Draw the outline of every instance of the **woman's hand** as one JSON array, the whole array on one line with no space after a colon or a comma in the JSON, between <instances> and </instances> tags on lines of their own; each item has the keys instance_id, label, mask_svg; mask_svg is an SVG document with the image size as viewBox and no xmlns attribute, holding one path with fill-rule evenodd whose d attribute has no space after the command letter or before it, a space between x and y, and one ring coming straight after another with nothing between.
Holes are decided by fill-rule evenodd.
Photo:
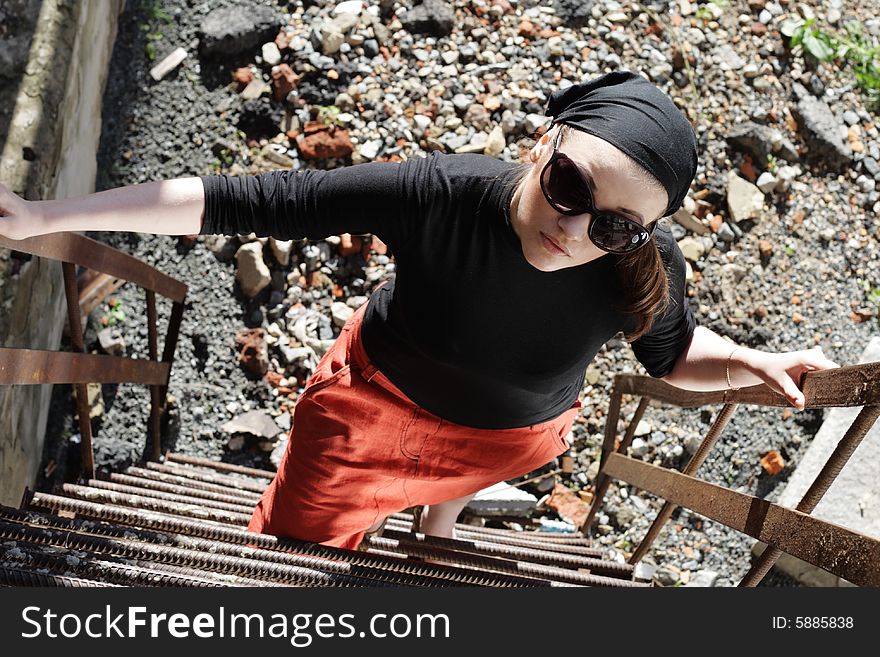
<instances>
[{"instance_id":1,"label":"woman's hand","mask_svg":"<svg viewBox=\"0 0 880 657\"><path fill-rule=\"evenodd\" d=\"M749 365L750 371L775 391L785 396L798 411L804 410L805 399L803 393L798 386L801 376L806 372L841 367L836 363L830 360L823 354L820 345L810 349L797 351L776 353L750 350Z\"/></svg>"},{"instance_id":2,"label":"woman's hand","mask_svg":"<svg viewBox=\"0 0 880 657\"><path fill-rule=\"evenodd\" d=\"M39 227L39 215L34 209L32 204L12 192L4 185L0 183L0 235L15 240L22 240L40 234Z\"/></svg>"}]
</instances>

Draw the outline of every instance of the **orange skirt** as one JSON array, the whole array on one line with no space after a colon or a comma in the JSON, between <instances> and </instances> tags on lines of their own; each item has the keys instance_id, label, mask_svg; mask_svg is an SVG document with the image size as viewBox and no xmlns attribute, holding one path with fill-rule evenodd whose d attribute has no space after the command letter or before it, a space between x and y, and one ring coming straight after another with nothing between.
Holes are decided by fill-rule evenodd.
<instances>
[{"instance_id":1,"label":"orange skirt","mask_svg":"<svg viewBox=\"0 0 880 657\"><path fill-rule=\"evenodd\" d=\"M496 483L526 474L560 456L569 446L566 438L581 402L553 420L521 428L494 430L470 428L443 420L416 405L371 363L362 345L360 328L367 304L362 305L347 323L331 349L325 354L296 403L288 444L277 474L258 502L247 530L355 550L368 527L391 514L413 506L437 504L471 494Z\"/></svg>"}]
</instances>

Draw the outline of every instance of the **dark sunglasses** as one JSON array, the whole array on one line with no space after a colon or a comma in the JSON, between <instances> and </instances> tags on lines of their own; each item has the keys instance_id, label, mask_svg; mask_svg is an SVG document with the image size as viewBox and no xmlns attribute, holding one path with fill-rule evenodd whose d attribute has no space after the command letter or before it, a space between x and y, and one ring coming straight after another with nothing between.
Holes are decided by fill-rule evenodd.
<instances>
[{"instance_id":1,"label":"dark sunglasses","mask_svg":"<svg viewBox=\"0 0 880 657\"><path fill-rule=\"evenodd\" d=\"M560 213L571 216L586 213L592 215L587 235L597 247L609 253L629 253L647 244L651 238L656 222L652 223L650 228L646 228L634 220L618 213L596 209L589 181L584 176L577 164L558 150L563 130L558 130L554 140L553 153L541 173L540 182L543 193L549 204Z\"/></svg>"}]
</instances>

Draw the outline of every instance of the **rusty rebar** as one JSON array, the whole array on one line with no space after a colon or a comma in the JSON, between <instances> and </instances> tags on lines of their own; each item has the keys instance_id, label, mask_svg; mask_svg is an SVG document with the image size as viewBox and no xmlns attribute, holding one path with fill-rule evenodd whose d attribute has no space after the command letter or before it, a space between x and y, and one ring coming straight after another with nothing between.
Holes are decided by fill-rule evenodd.
<instances>
[{"instance_id":1,"label":"rusty rebar","mask_svg":"<svg viewBox=\"0 0 880 657\"><path fill-rule=\"evenodd\" d=\"M124 469L124 473L135 477L177 485L213 493L217 493L240 498L254 504L260 499L260 494L254 492L232 489L225 485L197 481L184 476L160 472L151 469L134 466Z\"/></svg>"},{"instance_id":2,"label":"rusty rebar","mask_svg":"<svg viewBox=\"0 0 880 657\"><path fill-rule=\"evenodd\" d=\"M222 502L244 508L254 509L256 502L242 497L197 489L174 484L166 483L156 480L116 473L111 473L108 478L110 482L138 488L140 489L185 496L199 500L203 499L218 502Z\"/></svg>"},{"instance_id":3,"label":"rusty rebar","mask_svg":"<svg viewBox=\"0 0 880 657\"><path fill-rule=\"evenodd\" d=\"M696 451L681 472L690 476L694 475L710 453L720 436L732 417L737 408L737 404L724 404L715 419L712 425ZM636 564L641 560L657 537L665 524L678 506L666 500L646 533L627 563Z\"/></svg>"},{"instance_id":4,"label":"rusty rebar","mask_svg":"<svg viewBox=\"0 0 880 657\"><path fill-rule=\"evenodd\" d=\"M342 574L325 572L310 568L258 561L253 559L200 552L179 548L121 539L111 539L81 534L0 522L0 538L18 541L22 540L44 545L60 545L71 549L148 560L235 574L242 574L264 580L292 582L304 586L362 587L367 586L388 586L382 582Z\"/></svg>"},{"instance_id":5,"label":"rusty rebar","mask_svg":"<svg viewBox=\"0 0 880 657\"><path fill-rule=\"evenodd\" d=\"M148 487L135 486L96 479L91 479L86 482L89 487L120 493L159 499L168 502L177 502L190 505L201 505L205 507L248 515L253 512L254 507L186 495L154 490Z\"/></svg>"},{"instance_id":6,"label":"rusty rebar","mask_svg":"<svg viewBox=\"0 0 880 657\"><path fill-rule=\"evenodd\" d=\"M54 587L77 588L117 587L117 585L78 578L45 573L4 566L0 565L0 586L23 587Z\"/></svg>"},{"instance_id":7,"label":"rusty rebar","mask_svg":"<svg viewBox=\"0 0 880 657\"><path fill-rule=\"evenodd\" d=\"M596 558L602 557L602 550L594 548L589 548L578 545L568 545L550 542L545 542L520 538L514 535L509 536L482 534L462 529L456 525L455 530L455 538L462 540L477 540L505 545L510 545L519 547L540 549L553 552L558 552ZM412 523L406 521L389 518L387 526L388 528L406 532L412 532Z\"/></svg>"},{"instance_id":8,"label":"rusty rebar","mask_svg":"<svg viewBox=\"0 0 880 657\"><path fill-rule=\"evenodd\" d=\"M166 464L148 462L144 465L149 469L165 473L184 477L193 480L261 494L266 489L266 484L257 483L252 479L247 480L225 475L215 475L198 472L193 469Z\"/></svg>"},{"instance_id":9,"label":"rusty rebar","mask_svg":"<svg viewBox=\"0 0 880 657\"><path fill-rule=\"evenodd\" d=\"M864 406L845 433L806 493L794 509L810 515L855 451L880 414L880 406ZM768 545L740 583L741 587L756 587L778 559L782 552L778 547Z\"/></svg>"},{"instance_id":10,"label":"rusty rebar","mask_svg":"<svg viewBox=\"0 0 880 657\"><path fill-rule=\"evenodd\" d=\"M397 553L409 556L446 562L458 566L465 566L499 572L546 578L553 581L555 586L564 585L573 586L634 587L641 587L646 585L629 580L612 577L605 577L560 567L513 560L488 555L464 552L437 546L423 540L423 535L407 535L403 538L384 536L373 536L367 537L370 549L376 549L391 553Z\"/></svg>"},{"instance_id":11,"label":"rusty rebar","mask_svg":"<svg viewBox=\"0 0 880 657\"><path fill-rule=\"evenodd\" d=\"M392 529L386 529L382 536L397 540L406 545L416 542L433 547L482 555L502 557L519 561L575 569L587 569L598 574L616 577L632 577L633 566L597 559L555 552L494 544L482 541L467 541L400 532Z\"/></svg>"},{"instance_id":12,"label":"rusty rebar","mask_svg":"<svg viewBox=\"0 0 880 657\"><path fill-rule=\"evenodd\" d=\"M275 473L273 472L222 462L204 458L169 452L165 455L166 462L172 462L207 468L219 471L225 473L231 473L244 475L253 478L270 481L274 479Z\"/></svg>"},{"instance_id":13,"label":"rusty rebar","mask_svg":"<svg viewBox=\"0 0 880 657\"><path fill-rule=\"evenodd\" d=\"M0 555L11 563L21 562L22 567L45 569L60 575L72 574L83 579L100 582L107 582L124 586L169 587L219 587L225 584L192 575L162 573L151 570L147 567L129 565L95 558L91 555L81 553L73 554L68 551L62 554L45 552L46 548L57 550L59 546L46 546L30 544L23 541L15 543L15 547L21 554L21 558L11 559L8 553Z\"/></svg>"},{"instance_id":14,"label":"rusty rebar","mask_svg":"<svg viewBox=\"0 0 880 657\"><path fill-rule=\"evenodd\" d=\"M195 504L184 504L168 502L151 497L121 493L72 484L62 484L62 490L64 494L83 499L124 506L148 509L186 517L192 517L239 526L248 524L250 518L249 514L238 513L209 508Z\"/></svg>"},{"instance_id":15,"label":"rusty rebar","mask_svg":"<svg viewBox=\"0 0 880 657\"><path fill-rule=\"evenodd\" d=\"M214 542L203 545L210 551L225 551L234 555L242 548L236 546L251 545L269 550L293 551L306 556L344 561L354 565L382 569L394 572L444 579L472 586L517 587L546 586L549 582L461 568L403 560L398 557L391 558L261 534L254 534L227 526L209 525L203 522L137 510L110 507L85 501L46 494L36 493L31 501L31 507L77 514L82 518L70 519L28 511L0 507L0 517L19 522L113 537L138 536L140 540L186 548L194 545L195 538L204 538ZM110 525L105 520L111 520L125 526ZM231 547L223 547L220 543L230 543Z\"/></svg>"},{"instance_id":16,"label":"rusty rebar","mask_svg":"<svg viewBox=\"0 0 880 657\"><path fill-rule=\"evenodd\" d=\"M490 527L485 527L463 523L455 523L456 532L460 529L466 531L484 535L515 536L519 539L530 541L562 543L590 547L592 544L592 540L576 534L562 534L527 530L521 531ZM391 514L388 518L412 523L413 515L403 512Z\"/></svg>"}]
</instances>

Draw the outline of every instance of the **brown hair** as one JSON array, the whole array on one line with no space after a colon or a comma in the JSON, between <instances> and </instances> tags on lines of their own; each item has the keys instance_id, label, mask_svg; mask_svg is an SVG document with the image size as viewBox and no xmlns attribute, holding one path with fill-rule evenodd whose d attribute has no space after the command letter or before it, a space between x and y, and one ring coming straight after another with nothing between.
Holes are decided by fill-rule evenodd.
<instances>
[{"instance_id":1,"label":"brown hair","mask_svg":"<svg viewBox=\"0 0 880 657\"><path fill-rule=\"evenodd\" d=\"M605 256L613 259L622 294L621 301L614 306L616 310L634 317L636 321L634 329L629 333L625 333L626 340L632 342L648 332L652 326L655 316L661 314L670 304L668 275L656 239L653 234L649 243L629 254L609 254ZM648 189L665 191L661 184L648 172L632 159L627 157L627 161L630 166L629 174L637 177ZM525 164L515 176L513 181L516 188L523 183L534 165ZM571 126L561 125L560 129L572 130Z\"/></svg>"}]
</instances>

